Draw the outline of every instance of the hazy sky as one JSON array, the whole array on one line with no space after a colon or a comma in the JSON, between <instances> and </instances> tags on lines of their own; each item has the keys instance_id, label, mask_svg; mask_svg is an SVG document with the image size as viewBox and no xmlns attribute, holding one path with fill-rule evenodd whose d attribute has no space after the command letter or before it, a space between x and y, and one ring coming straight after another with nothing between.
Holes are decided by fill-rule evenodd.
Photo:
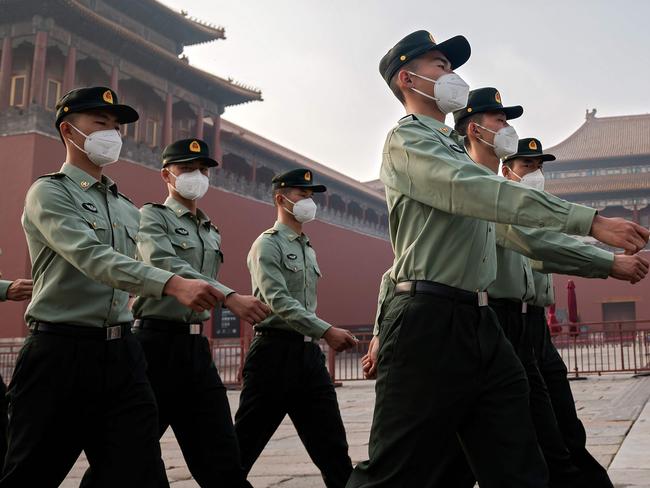
<instances>
[{"instance_id":1,"label":"hazy sky","mask_svg":"<svg viewBox=\"0 0 650 488\"><path fill-rule=\"evenodd\" d=\"M550 0L533 2L524 0L408 1L360 0L162 0L175 10L185 9L194 17L225 27L227 39L186 49L191 64L220 76L231 78L262 89L264 101L226 109L225 118L346 174L363 181L377 178L385 135L404 111L377 72L380 57L401 38L416 29L428 29L439 42L459 33L466 36L472 47L472 57L458 72L472 87L494 86L500 90L505 105L520 104L526 108L523 117L512 122L521 137L539 137L545 147L560 142L581 125L587 108L598 108L597 116L650 113L650 28L650 1L644 0Z\"/></svg>"}]
</instances>

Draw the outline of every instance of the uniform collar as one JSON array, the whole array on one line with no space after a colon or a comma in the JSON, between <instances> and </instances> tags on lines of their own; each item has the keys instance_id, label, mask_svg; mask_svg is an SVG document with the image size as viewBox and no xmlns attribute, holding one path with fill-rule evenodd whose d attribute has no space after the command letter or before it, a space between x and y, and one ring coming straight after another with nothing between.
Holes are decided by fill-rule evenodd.
<instances>
[{"instance_id":1,"label":"uniform collar","mask_svg":"<svg viewBox=\"0 0 650 488\"><path fill-rule=\"evenodd\" d=\"M172 197L173 196L168 196L164 203L164 205L171 209L176 217L180 219L182 217L187 214L191 215L191 211L185 206L177 200ZM205 213L201 210L197 208L197 216L199 223L208 227L210 226L211 222Z\"/></svg>"},{"instance_id":2,"label":"uniform collar","mask_svg":"<svg viewBox=\"0 0 650 488\"><path fill-rule=\"evenodd\" d=\"M413 118L420 121L426 126L436 132L443 135L443 136L450 137L457 134L454 129L446 125L431 117L425 115L419 114L410 114Z\"/></svg>"},{"instance_id":3,"label":"uniform collar","mask_svg":"<svg viewBox=\"0 0 650 488\"><path fill-rule=\"evenodd\" d=\"M286 238L290 241L293 241L297 239L302 236L299 235L288 226L278 221L276 221L273 228L281 235ZM308 237L304 233L300 235L302 235L306 244L309 241Z\"/></svg>"},{"instance_id":4,"label":"uniform collar","mask_svg":"<svg viewBox=\"0 0 650 488\"><path fill-rule=\"evenodd\" d=\"M67 176L80 188L85 192L86 191L95 185L100 183L99 181L78 167L68 163L64 163L60 171ZM116 197L118 194L117 184L107 176L102 174L101 184L105 185Z\"/></svg>"}]
</instances>

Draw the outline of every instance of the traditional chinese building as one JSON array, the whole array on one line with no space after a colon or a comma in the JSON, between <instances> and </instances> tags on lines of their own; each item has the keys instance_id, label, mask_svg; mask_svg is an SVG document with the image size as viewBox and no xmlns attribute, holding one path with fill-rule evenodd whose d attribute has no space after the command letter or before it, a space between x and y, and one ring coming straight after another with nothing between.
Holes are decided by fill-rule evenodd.
<instances>
[{"instance_id":1,"label":"traditional chinese building","mask_svg":"<svg viewBox=\"0 0 650 488\"><path fill-rule=\"evenodd\" d=\"M355 180L221 118L230 106L263 101L261 91L193 67L184 53L184 47L209 42L224 42L225 30L171 10L155 0L0 0L0 250L0 268L5 278L29 276L29 257L20 222L25 192L37 176L59 169L65 152L54 126L54 105L60 96L76 86L101 85L113 87L122 101L137 108L141 120L123 128L124 143L121 160L106 171L136 204L164 199L166 191L159 175L162 148L177 138L195 137L207 140L222 165L211 177L211 189L201 204L223 233L225 259L221 280L240 291L250 292L250 282L244 259L253 240L275 220L269 181L273 175L299 166L311 168L330 191L316 197L320 207L319 219L306 228L317 251L324 275L319 294L319 311L323 318L341 326L369 326L374 317L379 278L393 259L387 237L387 215L383 196ZM24 304L2 303L0 337L24 336Z\"/></svg>"},{"instance_id":2,"label":"traditional chinese building","mask_svg":"<svg viewBox=\"0 0 650 488\"><path fill-rule=\"evenodd\" d=\"M597 117L595 109L587 112L585 122L563 142L544 150L557 156L557 161L545 163L546 190L568 200L597 208L600 214L610 217L623 217L649 227L650 220L650 114L606 117ZM611 280L596 280L574 279L578 298L578 308L582 321L601 321L646 319L650 317L650 279L635 285ZM560 309L566 309L566 289L567 277L557 276L556 281L556 298ZM646 257L650 258L650 253L645 252Z\"/></svg>"}]
</instances>

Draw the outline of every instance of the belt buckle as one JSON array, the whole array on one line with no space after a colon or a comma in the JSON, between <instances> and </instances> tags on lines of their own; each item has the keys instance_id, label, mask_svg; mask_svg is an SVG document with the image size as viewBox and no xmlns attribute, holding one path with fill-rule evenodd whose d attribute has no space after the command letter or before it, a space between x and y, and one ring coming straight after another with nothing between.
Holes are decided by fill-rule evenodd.
<instances>
[{"instance_id":1,"label":"belt buckle","mask_svg":"<svg viewBox=\"0 0 650 488\"><path fill-rule=\"evenodd\" d=\"M522 314L527 314L528 308L528 304L526 302L522 302L522 306L521 311Z\"/></svg>"},{"instance_id":2,"label":"belt buckle","mask_svg":"<svg viewBox=\"0 0 650 488\"><path fill-rule=\"evenodd\" d=\"M200 335L201 333L201 324L195 323L189 325L189 334L192 335Z\"/></svg>"},{"instance_id":3,"label":"belt buckle","mask_svg":"<svg viewBox=\"0 0 650 488\"><path fill-rule=\"evenodd\" d=\"M483 307L488 306L488 293L485 291L479 291L477 292L478 298L478 305L479 307Z\"/></svg>"},{"instance_id":4,"label":"belt buckle","mask_svg":"<svg viewBox=\"0 0 650 488\"><path fill-rule=\"evenodd\" d=\"M110 340L120 339L122 336L122 331L121 326L117 325L117 326L106 327L106 341L112 341Z\"/></svg>"}]
</instances>

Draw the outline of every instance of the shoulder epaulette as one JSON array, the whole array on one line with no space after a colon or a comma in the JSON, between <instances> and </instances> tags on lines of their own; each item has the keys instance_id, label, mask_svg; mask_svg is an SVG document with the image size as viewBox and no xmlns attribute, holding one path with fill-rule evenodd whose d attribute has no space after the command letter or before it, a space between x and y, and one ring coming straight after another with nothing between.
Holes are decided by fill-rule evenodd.
<instances>
[{"instance_id":1,"label":"shoulder epaulette","mask_svg":"<svg viewBox=\"0 0 650 488\"><path fill-rule=\"evenodd\" d=\"M152 206L156 208L160 208L163 209L168 208L163 204L151 202L148 202L143 205L144 206Z\"/></svg>"},{"instance_id":2,"label":"shoulder epaulette","mask_svg":"<svg viewBox=\"0 0 650 488\"><path fill-rule=\"evenodd\" d=\"M278 233L278 231L276 229L272 228L263 232L263 234L272 235L274 235Z\"/></svg>"},{"instance_id":3,"label":"shoulder epaulette","mask_svg":"<svg viewBox=\"0 0 650 488\"><path fill-rule=\"evenodd\" d=\"M54 179L58 179L64 177L65 175L65 173L61 172L53 172L55 173L51 173L39 176L37 179L46 178Z\"/></svg>"}]
</instances>

